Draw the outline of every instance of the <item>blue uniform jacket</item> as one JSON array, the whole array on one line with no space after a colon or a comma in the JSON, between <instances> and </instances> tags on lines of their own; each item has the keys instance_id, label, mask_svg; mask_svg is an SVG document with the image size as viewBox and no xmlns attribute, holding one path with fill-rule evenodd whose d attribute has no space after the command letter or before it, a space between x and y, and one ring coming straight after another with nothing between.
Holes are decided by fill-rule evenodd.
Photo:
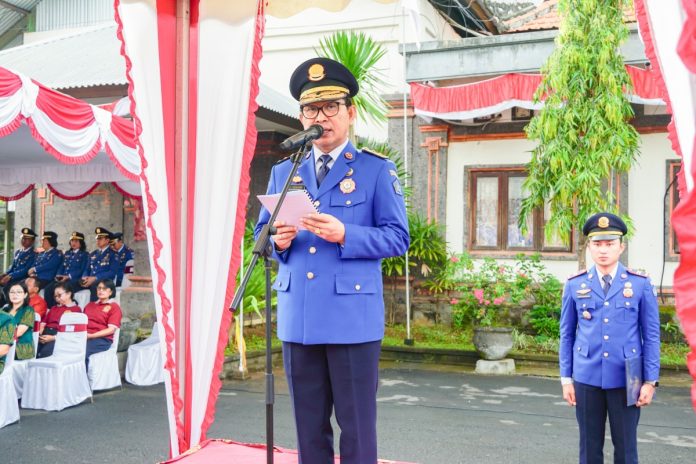
<instances>
[{"instance_id":1,"label":"blue uniform jacket","mask_svg":"<svg viewBox=\"0 0 696 464\"><path fill-rule=\"evenodd\" d=\"M120 286L122 282L126 263L134 258L133 250L128 247L123 245L121 249L113 252L117 260L118 264L118 269L115 284L118 286Z\"/></svg>"},{"instance_id":2,"label":"blue uniform jacket","mask_svg":"<svg viewBox=\"0 0 696 464\"><path fill-rule=\"evenodd\" d=\"M75 250L71 249L64 253L63 260L61 265L58 270L57 275L61 275L68 276L71 282L77 282L84 274L88 264L89 255L86 251L79 249Z\"/></svg>"},{"instance_id":3,"label":"blue uniform jacket","mask_svg":"<svg viewBox=\"0 0 696 464\"><path fill-rule=\"evenodd\" d=\"M302 181L294 180L295 187L303 185L314 200L319 212L334 215L345 224L345 247L324 240L305 230L301 229L289 248L280 254L274 252L274 258L279 261L278 275L273 287L278 294L278 336L282 341L306 344L335 344L358 343L380 340L384 332L384 310L381 259L405 253L409 245L408 223L401 189L394 164L380 157L357 150L349 143L338 158L322 183L317 189L314 156L307 154L297 172ZM268 187L268 194L280 192L292 166L289 159L273 166ZM263 207L255 230L257 234L270 217L270 213ZM342 191L339 183L351 178L355 189L349 193Z\"/></svg>"},{"instance_id":4,"label":"blue uniform jacket","mask_svg":"<svg viewBox=\"0 0 696 464\"><path fill-rule=\"evenodd\" d=\"M643 354L643 381L658 381L660 362L660 327L658 306L650 280L645 276L629 271L619 262L617 273L605 298L600 277L594 268L571 278L567 282L563 293L560 326L560 372L562 377L570 377L579 382L607 389L625 387L625 359Z\"/></svg>"},{"instance_id":5,"label":"blue uniform jacket","mask_svg":"<svg viewBox=\"0 0 696 464\"><path fill-rule=\"evenodd\" d=\"M27 277L27 271L33 266L36 259L36 251L31 247L26 250L21 249L15 251L13 261L10 267L6 270L6 274L10 275L12 280L19 280Z\"/></svg>"},{"instance_id":6,"label":"blue uniform jacket","mask_svg":"<svg viewBox=\"0 0 696 464\"><path fill-rule=\"evenodd\" d=\"M50 250L39 253L33 266L35 270L37 278L41 280L53 280L55 277L63 259L63 252L55 248L51 248Z\"/></svg>"},{"instance_id":7,"label":"blue uniform jacket","mask_svg":"<svg viewBox=\"0 0 696 464\"><path fill-rule=\"evenodd\" d=\"M104 251L96 250L90 253L88 263L84 272L83 277L89 277L93 276L98 279L115 279L118 271L118 262L113 251L110 247L106 247Z\"/></svg>"}]
</instances>

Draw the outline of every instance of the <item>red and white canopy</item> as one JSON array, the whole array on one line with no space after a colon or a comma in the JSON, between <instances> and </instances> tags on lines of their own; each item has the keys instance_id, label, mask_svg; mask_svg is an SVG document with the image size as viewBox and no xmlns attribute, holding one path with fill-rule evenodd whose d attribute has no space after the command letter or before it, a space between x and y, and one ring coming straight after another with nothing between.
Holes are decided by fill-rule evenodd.
<instances>
[{"instance_id":1,"label":"red and white canopy","mask_svg":"<svg viewBox=\"0 0 696 464\"><path fill-rule=\"evenodd\" d=\"M411 93L415 113L424 118L437 118L443 120L462 120L491 115L513 107L520 107L530 109L540 109L544 102L534 102L534 95L542 80L541 74L510 73L501 76L477 82L457 86L435 87L418 83L410 83ZM626 96L631 102L652 105L663 105L664 101L656 80L650 71L632 66L626 66L634 88Z\"/></svg>"},{"instance_id":2,"label":"red and white canopy","mask_svg":"<svg viewBox=\"0 0 696 464\"><path fill-rule=\"evenodd\" d=\"M31 191L35 183L46 184L59 198L76 199L86 196L101 182L111 182L124 194L130 196L140 196L139 178L140 174L140 161L135 146L134 128L131 121L112 115L109 111L55 91L38 83L23 75L0 67L0 199L7 200L19 199Z\"/></svg>"}]
</instances>

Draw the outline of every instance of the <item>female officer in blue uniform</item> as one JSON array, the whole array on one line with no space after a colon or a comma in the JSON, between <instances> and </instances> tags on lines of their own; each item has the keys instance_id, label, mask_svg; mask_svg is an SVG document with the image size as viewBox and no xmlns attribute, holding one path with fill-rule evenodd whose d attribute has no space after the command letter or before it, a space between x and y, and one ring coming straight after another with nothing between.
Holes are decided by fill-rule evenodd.
<instances>
[{"instance_id":1,"label":"female officer in blue uniform","mask_svg":"<svg viewBox=\"0 0 696 464\"><path fill-rule=\"evenodd\" d=\"M340 452L342 463L368 464L377 462L376 415L376 399L380 345L384 330L384 307L382 289L381 258L404 254L409 245L408 227L402 193L394 164L380 155L364 150L357 150L348 140L349 129L357 114L350 99L358 92L358 85L351 73L342 65L326 58L315 58L300 65L291 76L290 90L301 106L300 119L305 128L318 123L325 130L304 159L292 181L293 187L306 189L319 212L304 218L303 230L277 222L273 256L279 261L279 271L274 287L278 296L278 336L283 342L283 359L295 415L300 463L333 463L333 432L330 420L333 409L341 429ZM290 172L291 161L283 160L272 168L268 190L272 194L280 191ZM269 220L270 213L262 208L256 232Z\"/></svg>"},{"instance_id":2,"label":"female officer in blue uniform","mask_svg":"<svg viewBox=\"0 0 696 464\"><path fill-rule=\"evenodd\" d=\"M34 242L37 235L31 228L22 228L21 243L22 248L15 251L11 266L2 274L0 274L0 285L4 286L4 293L5 295L10 285L27 277L27 272L34 264L36 257L36 253L34 249Z\"/></svg>"},{"instance_id":3,"label":"female officer in blue uniform","mask_svg":"<svg viewBox=\"0 0 696 464\"><path fill-rule=\"evenodd\" d=\"M61 265L58 270L54 281L47 285L44 292L44 296L48 309L56 305L54 294L56 284L60 282L69 282L73 291L79 290L79 283L86 269L89 257L84 239L84 234L73 230L69 243L70 249L64 253L63 260Z\"/></svg>"},{"instance_id":4,"label":"female officer in blue uniform","mask_svg":"<svg viewBox=\"0 0 696 464\"><path fill-rule=\"evenodd\" d=\"M98 281L104 279L115 280L118 270L118 262L113 251L110 246L111 233L106 229L98 226L95 230L95 237L97 249L90 253L87 265L80 281L81 288L90 289L90 301L97 301L97 296L96 289Z\"/></svg>"},{"instance_id":5,"label":"female officer in blue uniform","mask_svg":"<svg viewBox=\"0 0 696 464\"><path fill-rule=\"evenodd\" d=\"M39 288L43 288L54 279L63 259L63 253L56 248L58 244L57 239L57 233L50 231L46 231L42 236L42 247L44 251L38 254L33 267L28 270L28 275L36 278Z\"/></svg>"},{"instance_id":6,"label":"female officer in blue uniform","mask_svg":"<svg viewBox=\"0 0 696 464\"><path fill-rule=\"evenodd\" d=\"M651 403L658 380L660 363L660 327L657 301L650 281L646 276L625 268L618 260L625 247L622 240L627 228L621 218L610 213L599 213L587 219L582 232L589 238L588 247L595 266L572 277L567 281L562 299L560 351L559 356L563 396L570 406L576 406L576 415L580 430L579 463L602 464L606 419L608 414L614 450L614 463L638 464L637 441L637 429L641 408ZM642 383L636 404L627 406L626 378L626 359L633 358L639 361L642 355Z\"/></svg>"}]
</instances>

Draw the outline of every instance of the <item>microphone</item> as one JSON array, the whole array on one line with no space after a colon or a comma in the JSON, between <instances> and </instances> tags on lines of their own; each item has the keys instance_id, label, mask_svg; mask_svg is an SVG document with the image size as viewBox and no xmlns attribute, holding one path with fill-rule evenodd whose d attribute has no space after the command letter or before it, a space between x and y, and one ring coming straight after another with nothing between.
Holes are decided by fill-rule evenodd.
<instances>
[{"instance_id":1,"label":"microphone","mask_svg":"<svg viewBox=\"0 0 696 464\"><path fill-rule=\"evenodd\" d=\"M289 150L293 150L305 144L310 141L320 138L324 131L322 126L318 124L314 124L308 128L291 136L286 139L279 145L280 149L285 151Z\"/></svg>"}]
</instances>

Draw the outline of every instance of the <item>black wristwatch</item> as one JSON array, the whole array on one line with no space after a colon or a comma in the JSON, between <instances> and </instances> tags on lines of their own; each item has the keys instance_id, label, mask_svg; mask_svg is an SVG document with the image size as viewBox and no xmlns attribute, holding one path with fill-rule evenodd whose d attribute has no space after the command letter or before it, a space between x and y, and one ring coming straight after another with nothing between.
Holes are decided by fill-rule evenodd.
<instances>
[{"instance_id":1,"label":"black wristwatch","mask_svg":"<svg viewBox=\"0 0 696 464\"><path fill-rule=\"evenodd\" d=\"M659 386L659 381L645 381L644 384L648 384L651 385L656 388Z\"/></svg>"}]
</instances>

